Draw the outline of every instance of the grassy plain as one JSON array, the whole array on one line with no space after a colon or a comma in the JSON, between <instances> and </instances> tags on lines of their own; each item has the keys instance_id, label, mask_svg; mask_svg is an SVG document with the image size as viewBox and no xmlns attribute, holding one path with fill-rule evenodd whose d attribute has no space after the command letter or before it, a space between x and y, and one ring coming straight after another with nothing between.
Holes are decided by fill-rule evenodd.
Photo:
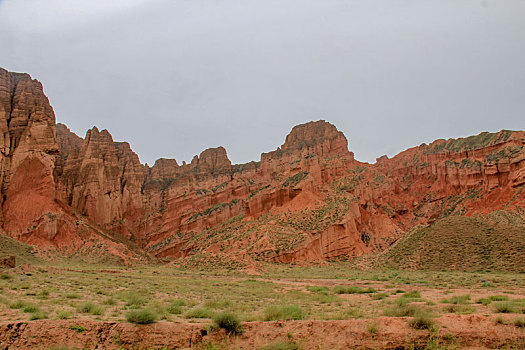
<instances>
[{"instance_id":1,"label":"grassy plain","mask_svg":"<svg viewBox=\"0 0 525 350\"><path fill-rule=\"evenodd\" d=\"M153 266L132 268L86 265L31 265L2 273L0 279L0 319L5 321L41 319L91 319L109 321L135 322L140 313L149 321L165 320L173 322L201 322L225 311L235 314L242 321L289 319L336 320L357 318L372 319L382 316L423 316L431 318L449 313L494 315L495 319L503 314L519 322L525 318L525 279L522 274L412 271L362 271L347 263L332 264L306 267L268 264L259 275L247 275L238 271L208 271L183 269L172 266Z\"/></svg>"}]
</instances>

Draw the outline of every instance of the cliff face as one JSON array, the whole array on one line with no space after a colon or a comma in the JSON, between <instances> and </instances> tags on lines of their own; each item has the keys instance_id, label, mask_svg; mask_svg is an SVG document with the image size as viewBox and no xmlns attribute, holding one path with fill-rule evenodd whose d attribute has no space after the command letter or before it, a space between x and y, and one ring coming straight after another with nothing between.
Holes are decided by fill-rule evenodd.
<instances>
[{"instance_id":1,"label":"cliff face","mask_svg":"<svg viewBox=\"0 0 525 350\"><path fill-rule=\"evenodd\" d=\"M2 227L8 235L23 242L51 249L57 249L70 254L84 254L88 260L90 255L101 257L109 256L117 261L124 262L134 258L135 253L131 252L127 245L116 242L68 205L62 184L64 163L70 154L78 153L81 139L71 134L67 139L62 132L57 139L54 113L40 83L26 74L13 73L0 69L0 129L2 134L0 138L0 170ZM68 130L63 126L58 126L59 131Z\"/></svg>"},{"instance_id":2,"label":"cliff face","mask_svg":"<svg viewBox=\"0 0 525 350\"><path fill-rule=\"evenodd\" d=\"M42 89L42 85L27 74L11 73L0 68L0 184L3 224L5 228L15 236L19 236L31 228L31 224L34 219L53 209L54 187L53 168L58 150L54 128L55 120L54 113Z\"/></svg>"},{"instance_id":3,"label":"cliff face","mask_svg":"<svg viewBox=\"0 0 525 350\"><path fill-rule=\"evenodd\" d=\"M185 263L230 262L253 266L259 261L302 262L343 259L383 250L415 226L429 224L436 220L453 215L484 215L496 210L521 211L525 206L525 131L486 133L462 139L440 140L407 150L392 158L380 157L374 165L355 161L344 135L325 120L295 126L279 149L261 155L260 162L232 165L223 147L205 150L188 164L179 164L175 159L160 159L151 167L143 165L127 143L115 142L107 130L90 129L82 139L62 124L55 125L55 117L40 83L26 75L0 70L0 181L3 228L10 236L31 244L54 247L69 254L96 255L102 251L123 261L133 260L145 252L158 257L184 258Z\"/></svg>"}]
</instances>

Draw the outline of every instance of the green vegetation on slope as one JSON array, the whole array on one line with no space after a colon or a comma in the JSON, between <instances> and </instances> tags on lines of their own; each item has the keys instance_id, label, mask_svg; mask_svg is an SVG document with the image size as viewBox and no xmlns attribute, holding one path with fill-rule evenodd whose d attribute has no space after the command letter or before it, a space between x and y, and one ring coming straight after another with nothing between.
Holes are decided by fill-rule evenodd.
<instances>
[{"instance_id":1,"label":"green vegetation on slope","mask_svg":"<svg viewBox=\"0 0 525 350\"><path fill-rule=\"evenodd\" d=\"M434 143L424 153L439 153L445 150L452 152L457 152L481 148L507 141L512 134L512 130L504 130L498 133L494 133L484 132L477 135L464 138L452 139L444 142Z\"/></svg>"},{"instance_id":2,"label":"green vegetation on slope","mask_svg":"<svg viewBox=\"0 0 525 350\"><path fill-rule=\"evenodd\" d=\"M523 220L519 214L503 213L497 212L486 217L471 217L453 216L441 219L427 227L415 228L390 248L375 258L373 262L379 266L408 269L441 270L490 271L502 271L525 272L525 265L519 262L525 261L525 250L523 244L525 240L525 226Z\"/></svg>"}]
</instances>

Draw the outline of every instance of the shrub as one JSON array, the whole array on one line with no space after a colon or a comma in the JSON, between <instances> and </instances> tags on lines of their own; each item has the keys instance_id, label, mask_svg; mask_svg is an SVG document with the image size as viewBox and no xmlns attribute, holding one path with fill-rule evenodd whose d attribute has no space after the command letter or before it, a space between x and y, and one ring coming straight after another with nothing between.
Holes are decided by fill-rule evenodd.
<instances>
[{"instance_id":1,"label":"shrub","mask_svg":"<svg viewBox=\"0 0 525 350\"><path fill-rule=\"evenodd\" d=\"M500 313L514 313L515 311L513 304L509 302L500 302L495 304L495 312Z\"/></svg>"},{"instance_id":2,"label":"shrub","mask_svg":"<svg viewBox=\"0 0 525 350\"><path fill-rule=\"evenodd\" d=\"M297 305L282 305L280 306L270 306L265 309L264 314L265 312L264 319L265 321L278 320L302 320L305 316L305 314L301 308Z\"/></svg>"},{"instance_id":3,"label":"shrub","mask_svg":"<svg viewBox=\"0 0 525 350\"><path fill-rule=\"evenodd\" d=\"M141 310L133 310L127 313L126 316L126 320L131 323L140 324L148 324L153 323L157 320L157 316L152 310L148 309L143 309Z\"/></svg>"},{"instance_id":4,"label":"shrub","mask_svg":"<svg viewBox=\"0 0 525 350\"><path fill-rule=\"evenodd\" d=\"M306 289L311 292L314 293L322 293L324 294L329 292L329 290L327 287L321 286L307 286Z\"/></svg>"},{"instance_id":5,"label":"shrub","mask_svg":"<svg viewBox=\"0 0 525 350\"><path fill-rule=\"evenodd\" d=\"M525 319L517 319L514 321L514 325L519 328L524 328L525 326Z\"/></svg>"},{"instance_id":6,"label":"shrub","mask_svg":"<svg viewBox=\"0 0 525 350\"><path fill-rule=\"evenodd\" d=\"M192 309L188 311L185 315L186 318L210 318L213 316L213 312L209 309L204 307L198 307Z\"/></svg>"},{"instance_id":7,"label":"shrub","mask_svg":"<svg viewBox=\"0 0 525 350\"><path fill-rule=\"evenodd\" d=\"M72 316L71 312L66 310L62 310L57 313L57 319L68 319L72 317Z\"/></svg>"},{"instance_id":8,"label":"shrub","mask_svg":"<svg viewBox=\"0 0 525 350\"><path fill-rule=\"evenodd\" d=\"M337 294L357 294L370 293L374 293L377 291L376 290L370 287L366 289L363 289L359 287L355 286L338 286L334 287L333 292Z\"/></svg>"},{"instance_id":9,"label":"shrub","mask_svg":"<svg viewBox=\"0 0 525 350\"><path fill-rule=\"evenodd\" d=\"M502 295L492 295L494 296L489 296L489 299L492 301L507 301L509 300L508 296Z\"/></svg>"},{"instance_id":10,"label":"shrub","mask_svg":"<svg viewBox=\"0 0 525 350\"><path fill-rule=\"evenodd\" d=\"M427 329L429 330L433 329L435 325L433 321L430 318L422 316L418 316L420 317L416 317L409 321L409 325L413 328L419 330Z\"/></svg>"},{"instance_id":11,"label":"shrub","mask_svg":"<svg viewBox=\"0 0 525 350\"><path fill-rule=\"evenodd\" d=\"M71 325L69 328L72 330L77 331L75 332L81 333L87 330L86 329L86 328L80 325Z\"/></svg>"},{"instance_id":12,"label":"shrub","mask_svg":"<svg viewBox=\"0 0 525 350\"><path fill-rule=\"evenodd\" d=\"M111 298L107 298L104 302L105 305L109 305L111 306L116 304L116 302L113 298L109 297Z\"/></svg>"},{"instance_id":13,"label":"shrub","mask_svg":"<svg viewBox=\"0 0 525 350\"><path fill-rule=\"evenodd\" d=\"M404 298L419 299L421 298L421 295L419 291L409 291L411 292L406 292L400 297Z\"/></svg>"},{"instance_id":14,"label":"shrub","mask_svg":"<svg viewBox=\"0 0 525 350\"><path fill-rule=\"evenodd\" d=\"M32 313L30 317L30 320L36 320L45 319L47 318L47 314L43 313L45 312L38 311L33 313Z\"/></svg>"},{"instance_id":15,"label":"shrub","mask_svg":"<svg viewBox=\"0 0 525 350\"><path fill-rule=\"evenodd\" d=\"M444 309L446 312L460 314L470 314L474 313L476 309L474 307L467 305L459 305L453 304L451 305L445 306Z\"/></svg>"},{"instance_id":16,"label":"shrub","mask_svg":"<svg viewBox=\"0 0 525 350\"><path fill-rule=\"evenodd\" d=\"M182 307L178 305L172 303L165 309L171 314L177 314L177 315L182 313Z\"/></svg>"},{"instance_id":17,"label":"shrub","mask_svg":"<svg viewBox=\"0 0 525 350\"><path fill-rule=\"evenodd\" d=\"M453 296L450 298L441 300L441 303L458 304L468 304L470 300L470 295L463 295L461 296Z\"/></svg>"},{"instance_id":18,"label":"shrub","mask_svg":"<svg viewBox=\"0 0 525 350\"><path fill-rule=\"evenodd\" d=\"M225 329L228 334L242 334L242 329L241 324L239 318L234 314L230 312L223 312L213 317L213 321L215 326L219 328Z\"/></svg>"},{"instance_id":19,"label":"shrub","mask_svg":"<svg viewBox=\"0 0 525 350\"><path fill-rule=\"evenodd\" d=\"M204 307L212 309L224 309L230 307L232 303L228 300L209 300L204 303Z\"/></svg>"},{"instance_id":20,"label":"shrub","mask_svg":"<svg viewBox=\"0 0 525 350\"><path fill-rule=\"evenodd\" d=\"M424 309L421 307L417 305L397 305L393 307L385 310L385 316L396 317L411 317L428 314L428 310Z\"/></svg>"},{"instance_id":21,"label":"shrub","mask_svg":"<svg viewBox=\"0 0 525 350\"><path fill-rule=\"evenodd\" d=\"M27 304L24 302L20 300L17 300L16 302L10 305L10 308L13 309L23 309Z\"/></svg>"},{"instance_id":22,"label":"shrub","mask_svg":"<svg viewBox=\"0 0 525 350\"><path fill-rule=\"evenodd\" d=\"M79 299L80 297L80 295L73 293L72 294L68 294L67 293L66 298L71 299Z\"/></svg>"},{"instance_id":23,"label":"shrub","mask_svg":"<svg viewBox=\"0 0 525 350\"><path fill-rule=\"evenodd\" d=\"M26 313L34 313L39 311L39 309L36 305L30 304L26 304L22 309L23 312Z\"/></svg>"},{"instance_id":24,"label":"shrub","mask_svg":"<svg viewBox=\"0 0 525 350\"><path fill-rule=\"evenodd\" d=\"M102 315L103 313L103 309L99 306L96 305L91 302L86 302L80 306L79 311L83 313L88 313L94 315Z\"/></svg>"},{"instance_id":25,"label":"shrub","mask_svg":"<svg viewBox=\"0 0 525 350\"><path fill-rule=\"evenodd\" d=\"M373 300L380 300L384 299L388 297L388 294L384 293L375 293L370 295Z\"/></svg>"},{"instance_id":26,"label":"shrub","mask_svg":"<svg viewBox=\"0 0 525 350\"><path fill-rule=\"evenodd\" d=\"M479 304L486 305L484 306L491 304L492 301L488 298L481 298L475 301L477 302L475 303Z\"/></svg>"},{"instance_id":27,"label":"shrub","mask_svg":"<svg viewBox=\"0 0 525 350\"><path fill-rule=\"evenodd\" d=\"M372 334L377 334L379 331L379 326L375 323L370 323L367 328L369 333Z\"/></svg>"},{"instance_id":28,"label":"shrub","mask_svg":"<svg viewBox=\"0 0 525 350\"><path fill-rule=\"evenodd\" d=\"M0 276L0 279L4 280L8 280L12 279L12 276L6 273L2 273Z\"/></svg>"},{"instance_id":29,"label":"shrub","mask_svg":"<svg viewBox=\"0 0 525 350\"><path fill-rule=\"evenodd\" d=\"M132 308L138 308L145 305L147 302L146 298L136 293L129 293L127 297L127 305L131 307Z\"/></svg>"}]
</instances>

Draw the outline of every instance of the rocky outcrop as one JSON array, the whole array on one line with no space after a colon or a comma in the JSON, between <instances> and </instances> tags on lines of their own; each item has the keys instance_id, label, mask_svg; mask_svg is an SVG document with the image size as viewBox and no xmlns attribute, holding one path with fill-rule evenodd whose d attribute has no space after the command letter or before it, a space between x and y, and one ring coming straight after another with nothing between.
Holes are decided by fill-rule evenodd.
<instances>
[{"instance_id":1,"label":"rocky outcrop","mask_svg":"<svg viewBox=\"0 0 525 350\"><path fill-rule=\"evenodd\" d=\"M53 111L46 96L44 95L41 83L26 74L13 73L0 69L0 184L3 225L14 237L18 237L27 230L31 229L33 220L54 209L54 181L53 174L54 164L58 150L54 129L55 119Z\"/></svg>"},{"instance_id":2,"label":"rocky outcrop","mask_svg":"<svg viewBox=\"0 0 525 350\"><path fill-rule=\"evenodd\" d=\"M426 225L446 216L486 214L495 210L519 211L525 207L525 132L502 131L498 133L486 133L461 139L440 140L407 150L392 158L380 157L375 164L359 163L348 150L347 138L333 125L322 120L295 126L277 150L262 154L259 162L232 165L223 147L207 149L188 163L179 164L175 159L160 159L151 167L142 164L126 142L115 142L108 131L91 128L82 139L62 124L55 125L55 117L40 83L27 75L0 70L0 182L3 228L12 237L30 244L53 247L71 253L85 252L102 242L105 250L125 261L144 251L159 257L184 258L206 260L212 256L222 261L237 261L255 266L257 261L304 262L349 258L385 249L416 225Z\"/></svg>"},{"instance_id":3,"label":"rocky outcrop","mask_svg":"<svg viewBox=\"0 0 525 350\"><path fill-rule=\"evenodd\" d=\"M58 125L58 131L64 131L57 139L54 113L44 92L41 83L33 79L27 74L13 73L0 69L0 169L2 228L10 236L22 242L49 248L57 249L74 254L95 245L110 255L118 256L117 260L128 261L134 255L125 244L117 242L96 228L97 223L88 222L70 206L65 195L67 187L62 184L65 162L69 157L80 153L80 139L68 131L64 125ZM86 256L90 255L90 251L84 251Z\"/></svg>"},{"instance_id":4,"label":"rocky outcrop","mask_svg":"<svg viewBox=\"0 0 525 350\"><path fill-rule=\"evenodd\" d=\"M114 142L112 137L107 130L100 131L95 127L88 131L83 141L61 126L58 131L61 148L62 167L59 177L63 190L61 200L79 213L98 225L107 229L112 229L131 238L138 238L137 232L132 231L135 225L134 220L142 214L142 206L141 189L144 181L146 169L140 162L138 157L126 142Z\"/></svg>"}]
</instances>

